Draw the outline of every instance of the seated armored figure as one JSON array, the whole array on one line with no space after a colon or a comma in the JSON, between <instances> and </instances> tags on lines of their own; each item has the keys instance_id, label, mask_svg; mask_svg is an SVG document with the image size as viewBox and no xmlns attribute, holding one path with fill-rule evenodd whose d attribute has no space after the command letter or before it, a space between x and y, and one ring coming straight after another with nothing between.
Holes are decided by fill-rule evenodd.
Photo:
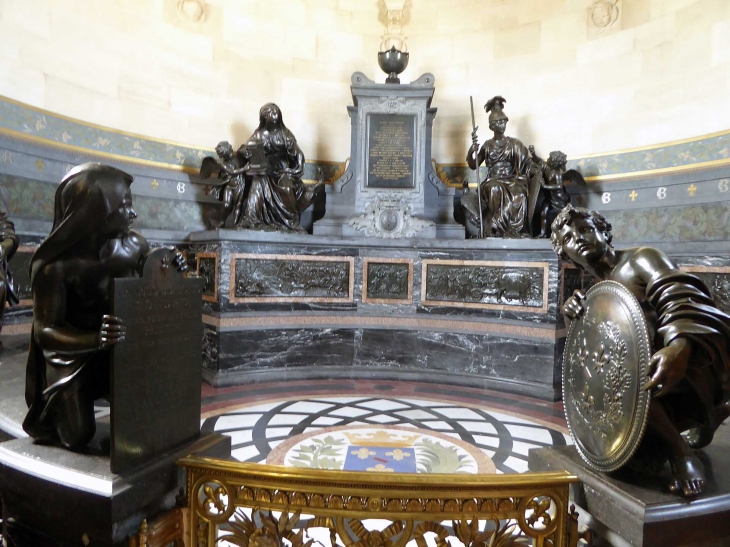
<instances>
[{"instance_id":1,"label":"seated armored figure","mask_svg":"<svg viewBox=\"0 0 730 547\"><path fill-rule=\"evenodd\" d=\"M142 235L129 228L137 213L133 210L130 186L134 177L113 167L96 163L87 163L72 169L64 178L55 192L53 231L38 248L31 261L31 285L34 315L26 375L26 402L30 408L22 426L30 436L42 443L58 443L70 449L80 449L87 445L95 433L94 400L108 396L110 355L108 349L125 338L125 328L120 318L110 315L112 279L139 275L150 246ZM185 271L184 258L178 253L174 263L178 269Z\"/></svg>"},{"instance_id":2,"label":"seated armored figure","mask_svg":"<svg viewBox=\"0 0 730 547\"><path fill-rule=\"evenodd\" d=\"M532 157L533 164L542 171L542 182L543 200L540 213L540 232L538 237L545 238L550 237L549 215L558 213L566 206L570 204L570 196L563 183L563 177L568 159L565 154L559 151L550 152L547 162L536 155L534 147L529 145L529 150Z\"/></svg>"},{"instance_id":3,"label":"seated armored figure","mask_svg":"<svg viewBox=\"0 0 730 547\"><path fill-rule=\"evenodd\" d=\"M569 259L601 280L612 280L623 284L637 299L643 308L653 342L653 355L649 362L650 377L643 388L654 392L649 408L647 432L634 459L643 458L648 465L664 464L668 458L671 469L669 490L690 497L698 495L705 487L706 478L703 466L693 450L709 445L718 427L729 414L730 385L727 380L730 372L730 317L716 306L707 287L698 277L681 271L662 251L647 246L617 250L611 245L611 225L600 213L567 205L558 215L552 224L551 239L556 252L562 259ZM573 320L583 314L582 294L578 291L565 302L563 312L567 320Z\"/></svg>"},{"instance_id":4,"label":"seated armored figure","mask_svg":"<svg viewBox=\"0 0 730 547\"><path fill-rule=\"evenodd\" d=\"M9 220L6 213L0 211L0 329L2 326L2 321L6 303L13 305L20 302L14 290L12 275L8 263L15 253L19 245L19 239L15 233L13 222ZM0 350L3 347L0 341Z\"/></svg>"},{"instance_id":5,"label":"seated armored figure","mask_svg":"<svg viewBox=\"0 0 730 547\"><path fill-rule=\"evenodd\" d=\"M540 171L531 176L531 159L527 148L518 139L505 136L506 125L509 119L503 111L506 100L498 95L486 102L485 109L489 114L489 127L494 133L493 138L486 141L480 149L477 141L476 128L472 136L473 144L467 153L466 161L471 169L476 169L483 161L487 169L487 176L479 185L480 197L475 193L465 193L460 200L469 222L479 228L480 224L480 214L479 207L481 198L481 214L484 233L478 237L530 237L531 223L540 184Z\"/></svg>"}]
</instances>

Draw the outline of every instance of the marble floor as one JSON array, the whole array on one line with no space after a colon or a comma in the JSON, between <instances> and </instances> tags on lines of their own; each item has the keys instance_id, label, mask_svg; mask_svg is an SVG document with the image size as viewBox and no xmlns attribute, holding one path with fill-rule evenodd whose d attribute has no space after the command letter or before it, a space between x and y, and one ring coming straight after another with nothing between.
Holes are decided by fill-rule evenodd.
<instances>
[{"instance_id":1,"label":"marble floor","mask_svg":"<svg viewBox=\"0 0 730 547\"><path fill-rule=\"evenodd\" d=\"M369 380L304 380L219 388L202 385L202 432L220 432L232 437L232 456L241 461L315 468L391 472L430 473L519 473L527 471L527 457L529 449L570 443L561 402L548 402L528 397L436 383ZM21 424L27 408L23 397L26 341L5 336L6 348L0 361L0 429L10 436L25 437ZM109 420L109 406L101 404L96 410L98 421Z\"/></svg>"},{"instance_id":2,"label":"marble floor","mask_svg":"<svg viewBox=\"0 0 730 547\"><path fill-rule=\"evenodd\" d=\"M314 468L390 472L446 473L520 473L526 471L528 449L570 443L560 403L550 403L526 397L425 383L378 381L305 381L216 389L204 386L202 431L224 433L231 437L234 457L241 461Z\"/></svg>"}]
</instances>

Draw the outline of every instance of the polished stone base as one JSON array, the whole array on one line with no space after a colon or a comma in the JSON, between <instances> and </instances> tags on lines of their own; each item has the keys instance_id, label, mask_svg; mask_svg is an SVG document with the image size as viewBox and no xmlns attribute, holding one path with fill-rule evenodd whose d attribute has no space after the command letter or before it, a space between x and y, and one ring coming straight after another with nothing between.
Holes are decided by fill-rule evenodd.
<instances>
[{"instance_id":1,"label":"polished stone base","mask_svg":"<svg viewBox=\"0 0 730 547\"><path fill-rule=\"evenodd\" d=\"M13 525L10 531L20 539L14 543L12 534L9 545L94 545L103 546L126 545L127 537L137 531L141 522L173 507L185 483L184 474L175 465L176 461L190 454L223 458L230 457L230 437L213 434L161 456L153 462L128 474L118 475L110 473L109 455L103 455L104 447L93 443L87 454L78 454L56 447L37 445L29 439L17 439L0 444L0 491L5 519L12 520Z\"/></svg>"},{"instance_id":2,"label":"polished stone base","mask_svg":"<svg viewBox=\"0 0 730 547\"><path fill-rule=\"evenodd\" d=\"M707 470L708 484L705 494L691 502L666 490L668 466L657 476L638 476L623 470L612 474L603 474L589 469L572 446L536 449L529 451L529 471L566 470L576 475L582 482L572 486L571 496L582 514L588 513L586 523L598 537L597 545L649 547L660 546L684 546L721 547L730 546L730 451L730 425L726 424L720 427L712 444L698 453Z\"/></svg>"},{"instance_id":3,"label":"polished stone base","mask_svg":"<svg viewBox=\"0 0 730 547\"><path fill-rule=\"evenodd\" d=\"M384 379L435 382L501 391L551 400L560 399L560 389L555 383L556 342L550 340L461 332L437 332L420 330L357 328L256 329L217 332L206 329L208 338L219 347L216 369L204 367L202 376L206 382L216 387L255 383L304 379ZM454 320L452 328L458 330L458 323Z\"/></svg>"},{"instance_id":4,"label":"polished stone base","mask_svg":"<svg viewBox=\"0 0 730 547\"><path fill-rule=\"evenodd\" d=\"M421 238L399 239L326 237L297 234L221 230L191 234L186 251L204 282L203 380L217 387L251 383L305 379L386 379L423 381L493 389L555 401L560 397L560 358L565 333L558 306L561 292L560 264L548 240L462 240L458 242Z\"/></svg>"}]
</instances>

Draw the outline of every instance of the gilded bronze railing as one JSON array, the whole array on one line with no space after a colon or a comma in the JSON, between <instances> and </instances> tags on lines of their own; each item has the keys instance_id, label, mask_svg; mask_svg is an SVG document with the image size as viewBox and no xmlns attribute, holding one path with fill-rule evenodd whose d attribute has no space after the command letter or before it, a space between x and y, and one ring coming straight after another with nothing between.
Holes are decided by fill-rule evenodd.
<instances>
[{"instance_id":1,"label":"gilded bronze railing","mask_svg":"<svg viewBox=\"0 0 730 547\"><path fill-rule=\"evenodd\" d=\"M191 521L189 543L191 547L237 546L245 547L404 547L413 540L416 546L457 547L507 547L528 545L558 547L574 546L578 543L577 516L568 505L568 488L577 478L565 472L503 475L441 475L385 474L292 468L200 458L186 458L177 463L187 470L188 509Z\"/></svg>"}]
</instances>

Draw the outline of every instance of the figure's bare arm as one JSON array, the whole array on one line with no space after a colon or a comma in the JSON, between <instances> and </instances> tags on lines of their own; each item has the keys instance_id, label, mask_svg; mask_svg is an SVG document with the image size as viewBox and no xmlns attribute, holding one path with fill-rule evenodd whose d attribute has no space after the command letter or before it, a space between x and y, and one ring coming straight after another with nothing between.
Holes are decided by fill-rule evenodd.
<instances>
[{"instance_id":1,"label":"figure's bare arm","mask_svg":"<svg viewBox=\"0 0 730 547\"><path fill-rule=\"evenodd\" d=\"M475 170L477 165L483 163L485 158L484 144L480 150L479 148L478 141L478 137L476 132L478 128L475 128L471 134L472 142L472 146L470 146L467 152L466 159L468 165L470 169Z\"/></svg>"},{"instance_id":2,"label":"figure's bare arm","mask_svg":"<svg viewBox=\"0 0 730 547\"><path fill-rule=\"evenodd\" d=\"M685 376L692 350L692 342L686 337L677 337L653 354L649 366L651 377L644 386L645 390L657 389L655 396L661 396L667 393ZM649 247L642 247L635 250L631 262L640 278L647 283L654 277L679 270L675 263L664 253L657 249Z\"/></svg>"},{"instance_id":3,"label":"figure's bare arm","mask_svg":"<svg viewBox=\"0 0 730 547\"><path fill-rule=\"evenodd\" d=\"M123 247L125 253L128 253L128 263L135 265L134 270L124 275L134 275L134 272L141 276L146 258L151 250L149 243L143 235L135 230L130 230Z\"/></svg>"},{"instance_id":4,"label":"figure's bare arm","mask_svg":"<svg viewBox=\"0 0 730 547\"><path fill-rule=\"evenodd\" d=\"M249 169L247 164L239 168L238 169L235 162L231 161L232 162L226 162L222 164L222 168L230 177L234 177L244 173Z\"/></svg>"},{"instance_id":5,"label":"figure's bare arm","mask_svg":"<svg viewBox=\"0 0 730 547\"><path fill-rule=\"evenodd\" d=\"M543 165L544 161L541 157L537 155L535 149L533 145L530 145L528 148L529 151L533 162L539 165Z\"/></svg>"},{"instance_id":6,"label":"figure's bare arm","mask_svg":"<svg viewBox=\"0 0 730 547\"><path fill-rule=\"evenodd\" d=\"M77 329L67 324L65 320L65 314L67 303L67 292L63 281L64 277L63 265L58 263L48 265L38 273L33 285L34 336L36 341L44 350L68 354L76 354L93 352L124 339L124 327L119 319L106 315L99 331L92 331Z\"/></svg>"}]
</instances>

